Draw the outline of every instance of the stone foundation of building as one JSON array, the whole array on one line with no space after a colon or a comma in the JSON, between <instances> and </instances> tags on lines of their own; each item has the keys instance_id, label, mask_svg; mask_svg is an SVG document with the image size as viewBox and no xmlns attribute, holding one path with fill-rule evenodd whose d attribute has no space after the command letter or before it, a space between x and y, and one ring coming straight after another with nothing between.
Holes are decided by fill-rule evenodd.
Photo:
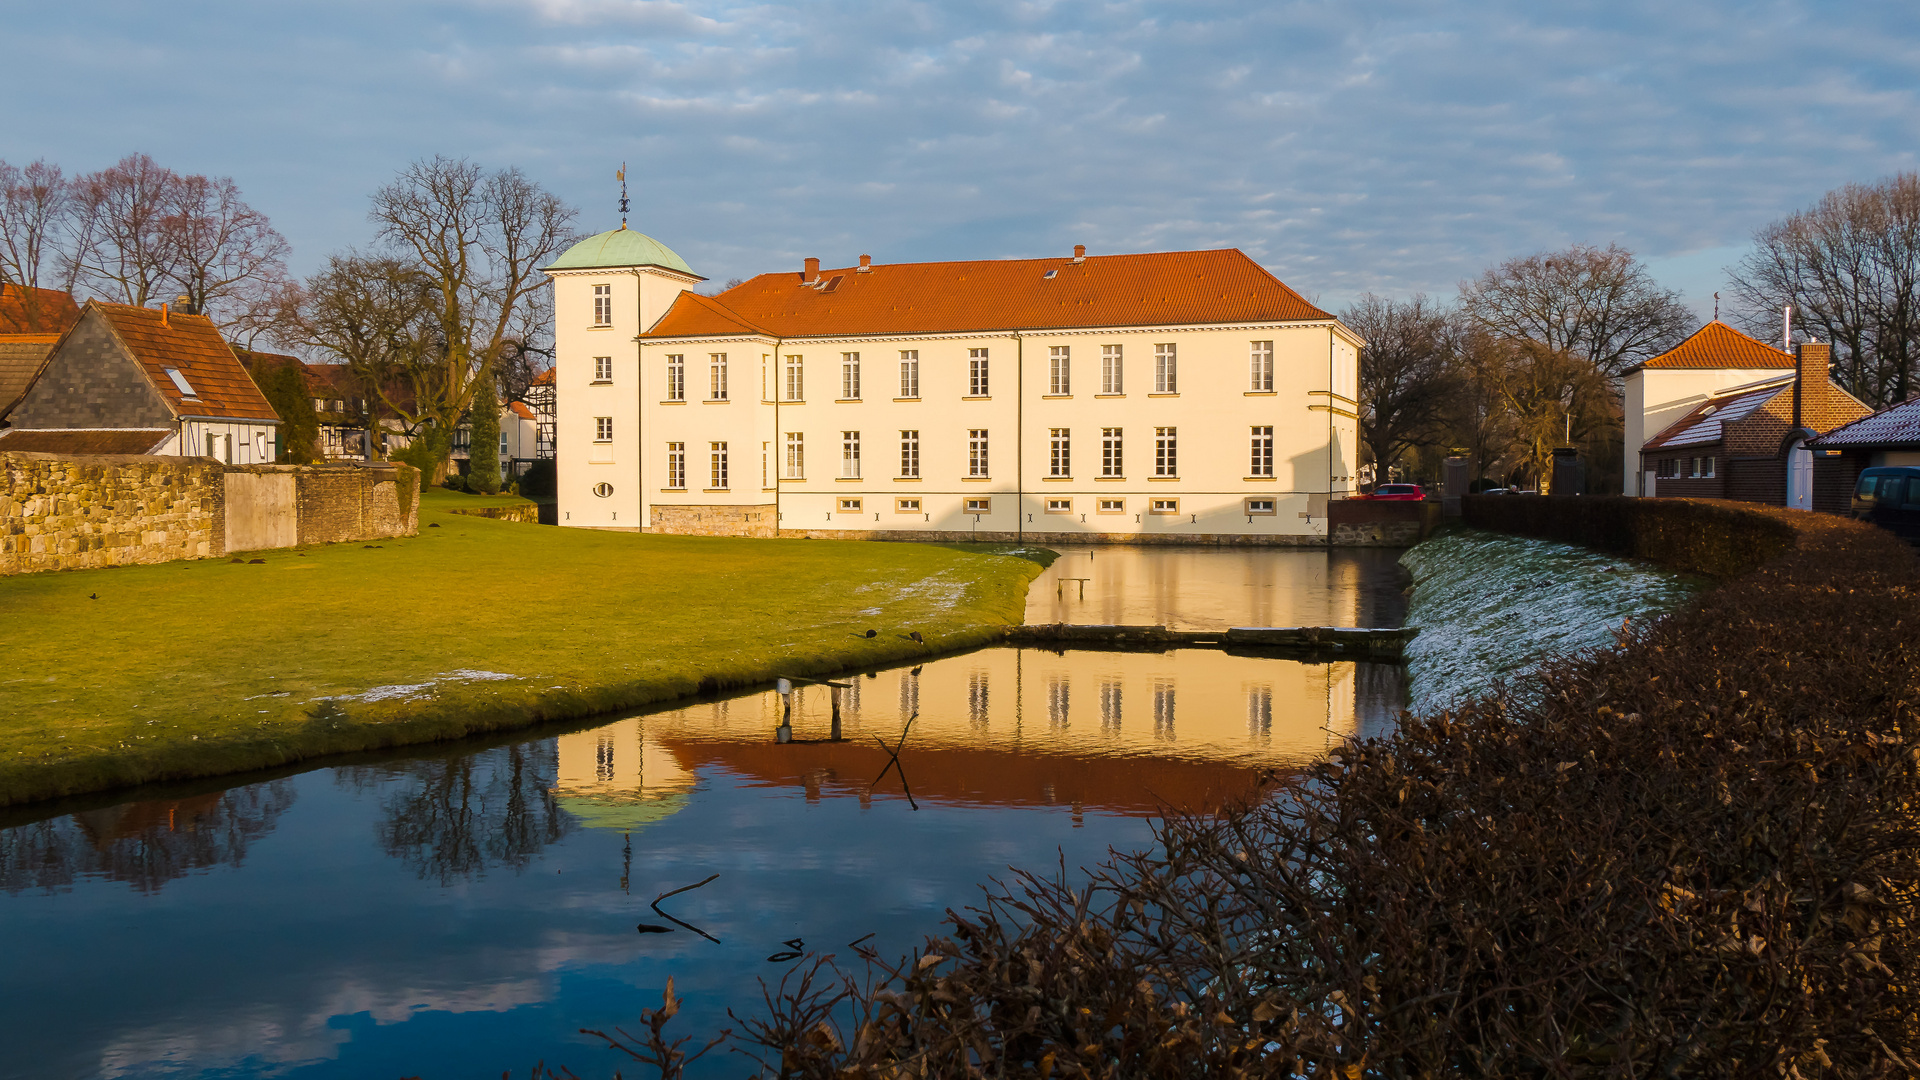
<instances>
[{"instance_id":1,"label":"stone foundation of building","mask_svg":"<svg viewBox=\"0 0 1920 1080\"><path fill-rule=\"evenodd\" d=\"M651 507L649 531L667 534L772 538L779 534L775 505L770 503L757 505L655 505Z\"/></svg>"}]
</instances>

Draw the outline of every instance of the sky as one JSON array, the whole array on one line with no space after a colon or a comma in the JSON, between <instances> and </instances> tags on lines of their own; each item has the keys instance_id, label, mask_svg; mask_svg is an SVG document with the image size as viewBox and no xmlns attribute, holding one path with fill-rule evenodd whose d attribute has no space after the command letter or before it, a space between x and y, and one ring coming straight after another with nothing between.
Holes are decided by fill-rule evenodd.
<instances>
[{"instance_id":1,"label":"sky","mask_svg":"<svg viewBox=\"0 0 1920 1080\"><path fill-rule=\"evenodd\" d=\"M1451 296L1460 281L1503 259L1578 243L1629 247L1704 317L1755 230L1841 186L1915 169L1920 147L1920 8L1910 3L1587 2L1044 2L526 0L0 3L0 62L10 103L0 122L0 158L18 164L42 157L81 173L140 150L178 171L231 176L294 245L293 270L311 273L329 252L370 241L366 197L411 161L440 154L518 168L574 205L585 233L618 225L616 168L630 167L633 227L665 242L715 283L821 259L829 264L1039 256L1238 247L1323 307L1337 308L1362 294Z\"/></svg>"}]
</instances>

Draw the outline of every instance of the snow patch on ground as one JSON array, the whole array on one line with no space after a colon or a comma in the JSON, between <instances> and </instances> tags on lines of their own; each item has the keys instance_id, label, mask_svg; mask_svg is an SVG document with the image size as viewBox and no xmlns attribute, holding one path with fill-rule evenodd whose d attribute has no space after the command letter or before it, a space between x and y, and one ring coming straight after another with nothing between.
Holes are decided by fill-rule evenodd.
<instances>
[{"instance_id":1,"label":"snow patch on ground","mask_svg":"<svg viewBox=\"0 0 1920 1080\"><path fill-rule=\"evenodd\" d=\"M431 680L415 684L400 684L374 687L356 694L336 695L312 699L313 701L370 702L404 699L417 699L430 696L435 689L446 683L454 683L516 680L524 677L516 675L472 669L458 669L441 673Z\"/></svg>"},{"instance_id":2,"label":"snow patch on ground","mask_svg":"<svg viewBox=\"0 0 1920 1080\"><path fill-rule=\"evenodd\" d=\"M1411 709L1417 713L1433 712L1490 690L1496 681L1508 681L1545 659L1614 646L1624 619L1639 625L1679 608L1702 584L1637 562L1570 545L1490 533L1459 531L1436 537L1411 548L1400 560L1415 577L1406 623L1420 631L1406 647Z\"/></svg>"}]
</instances>

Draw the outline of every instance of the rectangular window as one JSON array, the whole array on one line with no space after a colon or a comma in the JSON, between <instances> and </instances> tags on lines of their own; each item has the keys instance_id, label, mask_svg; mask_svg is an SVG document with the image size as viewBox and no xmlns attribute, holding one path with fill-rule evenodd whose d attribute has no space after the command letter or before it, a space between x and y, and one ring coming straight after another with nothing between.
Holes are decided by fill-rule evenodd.
<instances>
[{"instance_id":1,"label":"rectangular window","mask_svg":"<svg viewBox=\"0 0 1920 1080\"><path fill-rule=\"evenodd\" d=\"M863 500L857 496L838 499L839 513L861 513L863 509Z\"/></svg>"},{"instance_id":2,"label":"rectangular window","mask_svg":"<svg viewBox=\"0 0 1920 1080\"><path fill-rule=\"evenodd\" d=\"M603 416L595 418L595 442L604 443L611 442L613 438L613 418Z\"/></svg>"},{"instance_id":3,"label":"rectangular window","mask_svg":"<svg viewBox=\"0 0 1920 1080\"><path fill-rule=\"evenodd\" d=\"M710 487L714 489L727 489L729 485L728 456L728 443L723 441L710 443Z\"/></svg>"},{"instance_id":4,"label":"rectangular window","mask_svg":"<svg viewBox=\"0 0 1920 1080\"><path fill-rule=\"evenodd\" d=\"M1177 427L1156 427L1155 464L1155 475L1170 477L1178 475L1177 464Z\"/></svg>"},{"instance_id":5,"label":"rectangular window","mask_svg":"<svg viewBox=\"0 0 1920 1080\"><path fill-rule=\"evenodd\" d=\"M1155 374L1155 393L1178 393L1177 374L1177 360L1176 345L1172 343L1162 343L1155 346L1156 353Z\"/></svg>"},{"instance_id":6,"label":"rectangular window","mask_svg":"<svg viewBox=\"0 0 1920 1080\"><path fill-rule=\"evenodd\" d=\"M1123 457L1123 431L1120 427L1102 428L1102 476L1119 477L1124 476Z\"/></svg>"},{"instance_id":7,"label":"rectangular window","mask_svg":"<svg viewBox=\"0 0 1920 1080\"><path fill-rule=\"evenodd\" d=\"M900 476L915 478L920 477L920 447L919 430L900 430Z\"/></svg>"},{"instance_id":8,"label":"rectangular window","mask_svg":"<svg viewBox=\"0 0 1920 1080\"><path fill-rule=\"evenodd\" d=\"M1052 428L1050 432L1050 475L1056 477L1071 477L1071 452L1070 429L1064 428Z\"/></svg>"},{"instance_id":9,"label":"rectangular window","mask_svg":"<svg viewBox=\"0 0 1920 1080\"><path fill-rule=\"evenodd\" d=\"M612 301L610 285L596 285L592 287L593 303L593 326L612 326Z\"/></svg>"},{"instance_id":10,"label":"rectangular window","mask_svg":"<svg viewBox=\"0 0 1920 1080\"><path fill-rule=\"evenodd\" d=\"M1245 501L1245 512L1250 516L1272 516L1276 514L1276 500L1271 498L1250 498Z\"/></svg>"},{"instance_id":11,"label":"rectangular window","mask_svg":"<svg viewBox=\"0 0 1920 1080\"><path fill-rule=\"evenodd\" d=\"M594 357L595 372L594 377L595 382L611 382L613 377L613 361L611 356Z\"/></svg>"},{"instance_id":12,"label":"rectangular window","mask_svg":"<svg viewBox=\"0 0 1920 1080\"><path fill-rule=\"evenodd\" d=\"M1054 395L1071 395L1070 346L1055 346L1050 348L1050 393Z\"/></svg>"},{"instance_id":13,"label":"rectangular window","mask_svg":"<svg viewBox=\"0 0 1920 1080\"><path fill-rule=\"evenodd\" d=\"M1108 514L1124 513L1126 501L1122 498L1100 498L1097 502L1097 509L1099 513Z\"/></svg>"},{"instance_id":14,"label":"rectangular window","mask_svg":"<svg viewBox=\"0 0 1920 1080\"><path fill-rule=\"evenodd\" d=\"M921 512L921 500L915 497L896 498L896 513L911 514Z\"/></svg>"},{"instance_id":15,"label":"rectangular window","mask_svg":"<svg viewBox=\"0 0 1920 1080\"><path fill-rule=\"evenodd\" d=\"M1102 394L1124 394L1123 373L1123 346L1118 344L1102 346Z\"/></svg>"},{"instance_id":16,"label":"rectangular window","mask_svg":"<svg viewBox=\"0 0 1920 1080\"><path fill-rule=\"evenodd\" d=\"M987 429L969 429L969 476L978 477L989 477L988 434Z\"/></svg>"},{"instance_id":17,"label":"rectangular window","mask_svg":"<svg viewBox=\"0 0 1920 1080\"><path fill-rule=\"evenodd\" d=\"M843 462L840 477L845 478L857 478L861 477L860 458L860 431L843 431Z\"/></svg>"},{"instance_id":18,"label":"rectangular window","mask_svg":"<svg viewBox=\"0 0 1920 1080\"><path fill-rule=\"evenodd\" d=\"M711 353L710 358L710 389L709 400L727 400L728 392L727 353Z\"/></svg>"},{"instance_id":19,"label":"rectangular window","mask_svg":"<svg viewBox=\"0 0 1920 1080\"><path fill-rule=\"evenodd\" d=\"M1274 475L1273 440L1273 428L1269 426L1254 426L1251 430L1251 451L1249 476L1260 477L1270 477Z\"/></svg>"},{"instance_id":20,"label":"rectangular window","mask_svg":"<svg viewBox=\"0 0 1920 1080\"><path fill-rule=\"evenodd\" d=\"M785 437L785 479L804 479L804 434L797 432L788 432Z\"/></svg>"},{"instance_id":21,"label":"rectangular window","mask_svg":"<svg viewBox=\"0 0 1920 1080\"><path fill-rule=\"evenodd\" d=\"M1713 478L1715 475L1715 458L1710 456L1703 459L1703 465L1702 476L1705 478Z\"/></svg>"},{"instance_id":22,"label":"rectangular window","mask_svg":"<svg viewBox=\"0 0 1920 1080\"><path fill-rule=\"evenodd\" d=\"M919 374L919 359L917 350L900 350L900 398L916 398L920 397Z\"/></svg>"},{"instance_id":23,"label":"rectangular window","mask_svg":"<svg viewBox=\"0 0 1920 1080\"><path fill-rule=\"evenodd\" d=\"M1150 500L1150 512L1154 514L1179 514L1179 500L1175 498L1155 498Z\"/></svg>"},{"instance_id":24,"label":"rectangular window","mask_svg":"<svg viewBox=\"0 0 1920 1080\"><path fill-rule=\"evenodd\" d=\"M978 497L964 499L964 509L966 513L979 514L991 513L991 500L987 497Z\"/></svg>"},{"instance_id":25,"label":"rectangular window","mask_svg":"<svg viewBox=\"0 0 1920 1080\"><path fill-rule=\"evenodd\" d=\"M789 401L804 401L804 373L802 356L789 354L785 358L785 398Z\"/></svg>"},{"instance_id":26,"label":"rectangular window","mask_svg":"<svg viewBox=\"0 0 1920 1080\"><path fill-rule=\"evenodd\" d=\"M684 442L668 442L667 447L667 488L682 490L686 489L686 451Z\"/></svg>"},{"instance_id":27,"label":"rectangular window","mask_svg":"<svg viewBox=\"0 0 1920 1080\"><path fill-rule=\"evenodd\" d=\"M1072 498L1048 498L1045 505L1045 512L1052 514L1067 514L1072 512Z\"/></svg>"},{"instance_id":28,"label":"rectangular window","mask_svg":"<svg viewBox=\"0 0 1920 1080\"><path fill-rule=\"evenodd\" d=\"M669 354L667 358L667 401L684 401L686 397L684 354Z\"/></svg>"},{"instance_id":29,"label":"rectangular window","mask_svg":"<svg viewBox=\"0 0 1920 1080\"><path fill-rule=\"evenodd\" d=\"M856 400L861 398L860 364L860 354L856 352L842 353L842 389L841 398L845 400Z\"/></svg>"},{"instance_id":30,"label":"rectangular window","mask_svg":"<svg viewBox=\"0 0 1920 1080\"><path fill-rule=\"evenodd\" d=\"M170 367L164 369L169 378L185 398L197 398L196 392L184 375L179 369Z\"/></svg>"},{"instance_id":31,"label":"rectangular window","mask_svg":"<svg viewBox=\"0 0 1920 1080\"><path fill-rule=\"evenodd\" d=\"M1271 392L1273 388L1273 350L1271 341L1255 341L1251 343L1250 360L1250 390L1257 392Z\"/></svg>"},{"instance_id":32,"label":"rectangular window","mask_svg":"<svg viewBox=\"0 0 1920 1080\"><path fill-rule=\"evenodd\" d=\"M969 349L969 396L980 397L989 395L988 349L984 348Z\"/></svg>"},{"instance_id":33,"label":"rectangular window","mask_svg":"<svg viewBox=\"0 0 1920 1080\"><path fill-rule=\"evenodd\" d=\"M770 469L770 442L762 441L762 458L761 481L763 489L769 487Z\"/></svg>"}]
</instances>

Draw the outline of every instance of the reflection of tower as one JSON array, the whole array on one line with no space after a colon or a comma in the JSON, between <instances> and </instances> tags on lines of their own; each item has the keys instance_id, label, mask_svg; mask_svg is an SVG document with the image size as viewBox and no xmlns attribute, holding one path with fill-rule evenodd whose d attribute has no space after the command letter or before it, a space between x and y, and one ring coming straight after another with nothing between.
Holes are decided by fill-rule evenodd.
<instances>
[{"instance_id":1,"label":"reflection of tower","mask_svg":"<svg viewBox=\"0 0 1920 1080\"><path fill-rule=\"evenodd\" d=\"M1175 715L1175 697L1174 684L1170 681L1156 681L1154 687L1154 732L1156 737L1171 742L1175 737L1174 727Z\"/></svg>"},{"instance_id":2,"label":"reflection of tower","mask_svg":"<svg viewBox=\"0 0 1920 1080\"><path fill-rule=\"evenodd\" d=\"M970 673L968 695L969 717L975 727L983 728L987 726L989 718L988 685L988 674L983 670L977 670Z\"/></svg>"},{"instance_id":3,"label":"reflection of tower","mask_svg":"<svg viewBox=\"0 0 1920 1080\"><path fill-rule=\"evenodd\" d=\"M1271 736L1272 724L1272 698L1273 692L1271 686L1255 686L1247 690L1248 724L1248 735L1264 740Z\"/></svg>"},{"instance_id":4,"label":"reflection of tower","mask_svg":"<svg viewBox=\"0 0 1920 1080\"><path fill-rule=\"evenodd\" d=\"M614 775L614 741L611 734L601 734L597 740L595 754L595 776L598 781L610 781Z\"/></svg>"},{"instance_id":5,"label":"reflection of tower","mask_svg":"<svg viewBox=\"0 0 1920 1080\"><path fill-rule=\"evenodd\" d=\"M841 701L843 712L849 715L856 715L860 712L861 678L855 677L848 680L848 684L841 692Z\"/></svg>"},{"instance_id":6,"label":"reflection of tower","mask_svg":"<svg viewBox=\"0 0 1920 1080\"><path fill-rule=\"evenodd\" d=\"M902 721L919 712L919 676L911 670L902 674L900 685L900 717Z\"/></svg>"},{"instance_id":7,"label":"reflection of tower","mask_svg":"<svg viewBox=\"0 0 1920 1080\"><path fill-rule=\"evenodd\" d=\"M711 718L716 726L725 726L729 713L729 703L726 699L712 703L711 712Z\"/></svg>"},{"instance_id":8,"label":"reflection of tower","mask_svg":"<svg viewBox=\"0 0 1920 1080\"><path fill-rule=\"evenodd\" d=\"M1069 724L1069 682L1064 676L1054 676L1049 680L1048 691L1048 706L1050 726L1053 730L1060 731L1065 730Z\"/></svg>"},{"instance_id":9,"label":"reflection of tower","mask_svg":"<svg viewBox=\"0 0 1920 1080\"><path fill-rule=\"evenodd\" d=\"M1109 679L1102 682L1100 696L1101 721L1103 732L1110 734L1118 734L1121 725L1122 697L1121 682Z\"/></svg>"}]
</instances>

